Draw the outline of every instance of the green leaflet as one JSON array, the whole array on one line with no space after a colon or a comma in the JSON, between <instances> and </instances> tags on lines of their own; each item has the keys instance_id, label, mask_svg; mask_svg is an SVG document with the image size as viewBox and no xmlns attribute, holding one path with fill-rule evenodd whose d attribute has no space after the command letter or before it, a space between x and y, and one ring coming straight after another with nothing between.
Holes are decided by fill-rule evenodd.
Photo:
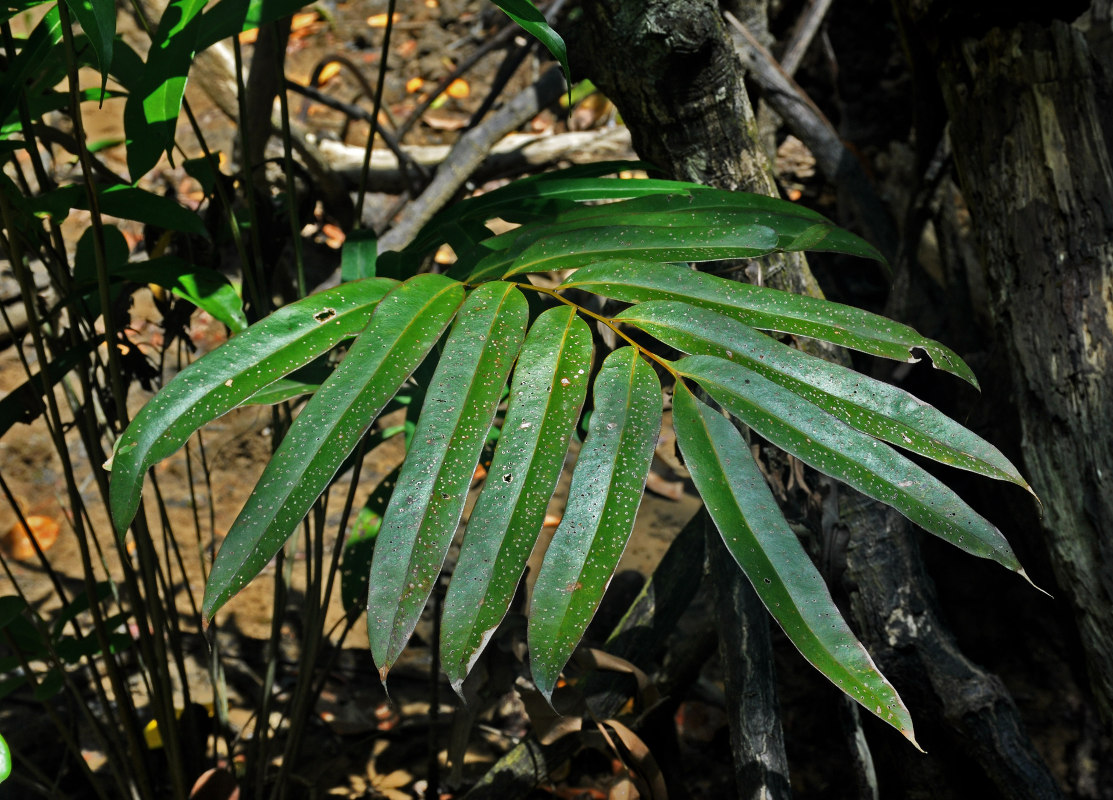
<instances>
[{"instance_id":1,"label":"green leaflet","mask_svg":"<svg viewBox=\"0 0 1113 800\"><path fill-rule=\"evenodd\" d=\"M201 12L208 0L172 0L164 12L148 53L147 59L137 84L128 96L124 112L124 123L127 140L127 157L129 174L134 183L154 167L164 152L169 153L173 144L176 126L189 72L196 49L202 18Z\"/></svg>"},{"instance_id":2,"label":"green leaflet","mask_svg":"<svg viewBox=\"0 0 1113 800\"><path fill-rule=\"evenodd\" d=\"M776 250L778 239L775 230L764 225L709 224L709 220L695 220L690 224L681 224L675 220L655 219L640 225L609 225L579 229L547 236L529 245L519 254L513 256L503 277L527 273L579 267L601 260L618 256L667 262L676 261L707 261L728 258L754 258Z\"/></svg>"},{"instance_id":3,"label":"green leaflet","mask_svg":"<svg viewBox=\"0 0 1113 800\"><path fill-rule=\"evenodd\" d=\"M654 262L703 261L735 257L752 258L776 251L809 248L851 253L881 260L880 253L859 238L836 228L822 216L777 199L704 187L676 186L673 193L665 194L664 182L654 181L656 190L615 203L558 208L535 224L488 239L472 253L457 251L461 262L453 268L462 275L465 270L476 280L561 268L574 268L603 259L624 258Z\"/></svg>"},{"instance_id":4,"label":"green leaflet","mask_svg":"<svg viewBox=\"0 0 1113 800\"><path fill-rule=\"evenodd\" d=\"M913 349L922 349L928 353L934 366L957 376L977 387L977 380L967 365L950 348L920 335L910 327L862 310L820 299L737 282L678 266L644 262L610 261L590 265L577 271L562 284L562 288L578 288L625 302L635 303L653 300L681 300L693 305L713 310L761 330L771 330L814 338L874 355L909 362L920 361Z\"/></svg>"},{"instance_id":5,"label":"green leaflet","mask_svg":"<svg viewBox=\"0 0 1113 800\"><path fill-rule=\"evenodd\" d=\"M93 46L102 77L101 89L105 86L113 56L113 47L116 30L116 11L115 4L104 0L66 0L66 5L80 24Z\"/></svg>"},{"instance_id":6,"label":"green leaflet","mask_svg":"<svg viewBox=\"0 0 1113 800\"><path fill-rule=\"evenodd\" d=\"M541 42L561 65L566 80L570 81L570 72L565 43L559 34L550 27L544 16L537 9L531 0L493 0L493 2L517 24Z\"/></svg>"},{"instance_id":7,"label":"green leaflet","mask_svg":"<svg viewBox=\"0 0 1113 800\"><path fill-rule=\"evenodd\" d=\"M345 339L354 336L365 327L377 303L396 282L381 278L342 285L286 306L237 335L181 372L142 409L115 445L111 470L110 498L116 532L122 537L138 509L143 475L148 468L178 450L195 430L247 400L257 391L307 363Z\"/></svg>"},{"instance_id":8,"label":"green leaflet","mask_svg":"<svg viewBox=\"0 0 1113 800\"><path fill-rule=\"evenodd\" d=\"M594 383L594 408L587 436L573 472L568 502L561 522L546 553L531 598L528 638L532 673L538 690L550 698L557 680L596 611L632 531L661 425L661 387L653 368L631 347L623 347L608 355Z\"/></svg>"},{"instance_id":9,"label":"green leaflet","mask_svg":"<svg viewBox=\"0 0 1113 800\"><path fill-rule=\"evenodd\" d=\"M440 275L422 275L394 288L380 300L369 322L339 366L307 403L273 456L221 546L208 580L202 609L207 621L228 599L254 578L282 547L390 399L437 342L461 304L464 295L463 286Z\"/></svg>"},{"instance_id":10,"label":"green leaflet","mask_svg":"<svg viewBox=\"0 0 1113 800\"><path fill-rule=\"evenodd\" d=\"M693 185L675 181L646 180L627 180L599 177L628 169L639 169L647 166L640 162L618 161L579 165L523 178L481 195L465 199L438 212L421 230L412 243L405 248L405 252L424 253L444 242L444 231L451 226L472 223L483 223L495 217L518 223L549 218L584 201L619 199L653 193L677 192L688 193Z\"/></svg>"},{"instance_id":11,"label":"green leaflet","mask_svg":"<svg viewBox=\"0 0 1113 800\"><path fill-rule=\"evenodd\" d=\"M873 498L890 505L928 531L976 556L993 559L1007 568L1024 574L1011 548L999 530L965 504L951 489L884 443L850 427L807 400L752 371L731 362L711 356L687 356L673 365L682 376L696 380L714 399L767 440L825 474L830 475Z\"/></svg>"},{"instance_id":12,"label":"green leaflet","mask_svg":"<svg viewBox=\"0 0 1113 800\"><path fill-rule=\"evenodd\" d=\"M617 315L616 319L632 324L684 353L718 356L751 369L806 399L855 428L890 443L932 459L996 479L1006 480L1032 491L1015 467L992 445L926 403L900 389L787 346L735 320L711 310L677 302L655 301L634 305Z\"/></svg>"},{"instance_id":13,"label":"green leaflet","mask_svg":"<svg viewBox=\"0 0 1113 800\"><path fill-rule=\"evenodd\" d=\"M728 419L695 398L682 382L677 382L673 400L673 419L678 443L693 480L729 551L747 576L761 600L805 658L840 689L915 743L911 717L895 690L879 672L868 653L847 626L817 570L784 519L743 438Z\"/></svg>"},{"instance_id":14,"label":"green leaflet","mask_svg":"<svg viewBox=\"0 0 1113 800\"><path fill-rule=\"evenodd\" d=\"M472 291L459 313L430 384L403 468L378 534L371 570L368 600L368 631L372 654L382 681L403 649L430 595L462 513L470 484L508 376L522 342L527 322L527 302L515 285L491 282Z\"/></svg>"},{"instance_id":15,"label":"green leaflet","mask_svg":"<svg viewBox=\"0 0 1113 800\"><path fill-rule=\"evenodd\" d=\"M458 693L473 663L505 615L542 526L545 511L560 476L569 443L584 402L591 364L592 342L590 330L571 307L560 306L541 313L527 336L516 366L507 413L483 490L469 520L455 572L459 579L452 582L445 598L442 627L441 664Z\"/></svg>"},{"instance_id":16,"label":"green leaflet","mask_svg":"<svg viewBox=\"0 0 1113 800\"><path fill-rule=\"evenodd\" d=\"M28 95L27 82L37 78L47 60L62 39L62 32L58 8L55 6L48 11L24 41L17 55L6 64L3 79L0 83L0 121L6 120L18 106L21 95Z\"/></svg>"}]
</instances>

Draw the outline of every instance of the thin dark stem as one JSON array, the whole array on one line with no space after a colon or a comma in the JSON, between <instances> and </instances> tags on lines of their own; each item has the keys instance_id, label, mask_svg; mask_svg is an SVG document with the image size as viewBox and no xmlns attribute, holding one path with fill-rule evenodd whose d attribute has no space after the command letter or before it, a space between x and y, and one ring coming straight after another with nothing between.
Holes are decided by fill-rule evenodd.
<instances>
[{"instance_id":1,"label":"thin dark stem","mask_svg":"<svg viewBox=\"0 0 1113 800\"><path fill-rule=\"evenodd\" d=\"M389 0L387 11L386 24L375 93L373 99L372 118L377 121L382 104L389 51L389 47L396 4L396 0ZM357 229L362 227L362 215L367 189L371 158L376 132L376 126L372 125L365 150L360 179L353 225Z\"/></svg>"}]
</instances>

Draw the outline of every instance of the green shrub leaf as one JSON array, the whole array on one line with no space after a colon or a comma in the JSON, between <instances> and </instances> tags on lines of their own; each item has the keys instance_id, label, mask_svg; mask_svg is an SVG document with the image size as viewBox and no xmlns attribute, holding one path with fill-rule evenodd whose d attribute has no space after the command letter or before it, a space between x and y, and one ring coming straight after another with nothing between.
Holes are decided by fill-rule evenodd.
<instances>
[{"instance_id":1,"label":"green shrub leaf","mask_svg":"<svg viewBox=\"0 0 1113 800\"><path fill-rule=\"evenodd\" d=\"M213 318L228 326L231 331L240 332L247 328L248 324L243 308L242 298L226 276L216 270L195 266L175 256L164 256L144 262L136 262L114 272L114 277L141 283L152 283L162 287L210 314Z\"/></svg>"},{"instance_id":2,"label":"green shrub leaf","mask_svg":"<svg viewBox=\"0 0 1113 800\"><path fill-rule=\"evenodd\" d=\"M673 418L678 444L692 478L727 547L769 611L804 657L833 683L868 710L890 724L915 743L910 715L897 693L877 669L871 657L847 626L817 570L783 517L742 436L726 418L695 398L682 383L677 384L673 399Z\"/></svg>"},{"instance_id":3,"label":"green shrub leaf","mask_svg":"<svg viewBox=\"0 0 1113 800\"><path fill-rule=\"evenodd\" d=\"M618 258L655 262L706 261L728 258L753 258L780 250L798 249L800 242L825 249L881 259L880 254L863 240L837 228L820 215L778 199L696 186L683 193L650 192L618 202L601 205L577 205L560 211L544 222L514 230L478 244L474 254L464 253L455 271L471 268L471 279L480 280L525 273L577 267L603 260Z\"/></svg>"},{"instance_id":4,"label":"green shrub leaf","mask_svg":"<svg viewBox=\"0 0 1113 800\"><path fill-rule=\"evenodd\" d=\"M27 87L28 82L37 79L43 71L44 64L52 54L62 38L62 30L58 8L55 6L48 11L23 42L18 54L6 64L3 79L0 83L0 120L6 120L13 111L18 107L21 96L31 96L32 92ZM49 84L40 88L50 90L54 84Z\"/></svg>"},{"instance_id":5,"label":"green shrub leaf","mask_svg":"<svg viewBox=\"0 0 1113 800\"><path fill-rule=\"evenodd\" d=\"M142 409L114 447L110 490L113 518L117 533L122 537L138 508L145 470L178 450L194 431L248 399L262 388L306 364L341 341L356 335L366 326L378 301L397 283L381 278L342 285L286 306L236 336L182 371Z\"/></svg>"},{"instance_id":6,"label":"green shrub leaf","mask_svg":"<svg viewBox=\"0 0 1113 800\"><path fill-rule=\"evenodd\" d=\"M1011 549L999 530L965 504L951 489L884 443L850 427L802 397L748 369L720 358L702 355L685 357L673 364L679 373L698 382L714 399L767 440L821 472L842 481L866 495L892 506L918 525L971 554L993 560L1014 571L1024 573Z\"/></svg>"},{"instance_id":7,"label":"green shrub leaf","mask_svg":"<svg viewBox=\"0 0 1113 800\"><path fill-rule=\"evenodd\" d=\"M10 776L12 769L12 759L9 747L5 739L0 734L0 782L2 782Z\"/></svg>"},{"instance_id":8,"label":"green shrub leaf","mask_svg":"<svg viewBox=\"0 0 1113 800\"><path fill-rule=\"evenodd\" d=\"M543 44L560 64L567 81L571 82L570 71L565 43L559 34L550 27L544 16L530 0L492 0L501 9L517 24Z\"/></svg>"},{"instance_id":9,"label":"green shrub leaf","mask_svg":"<svg viewBox=\"0 0 1113 800\"><path fill-rule=\"evenodd\" d=\"M463 510L465 500L504 387L524 337L527 319L527 302L518 289L509 283L490 283L473 290L460 311L432 379L407 457L376 541L368 600L368 630L372 653L382 681L404 647L432 591Z\"/></svg>"},{"instance_id":10,"label":"green shrub leaf","mask_svg":"<svg viewBox=\"0 0 1113 800\"><path fill-rule=\"evenodd\" d=\"M629 307L615 318L634 325L684 353L719 356L748 368L779 384L859 430L907 450L950 465L996 479L1006 480L1032 491L1017 469L992 445L926 403L900 389L844 367L801 352L717 312L677 302L653 301Z\"/></svg>"},{"instance_id":11,"label":"green shrub leaf","mask_svg":"<svg viewBox=\"0 0 1113 800\"><path fill-rule=\"evenodd\" d=\"M176 127L189 72L195 54L202 17L201 12L208 0L172 0L164 12L152 41L142 73L126 103L124 113L128 169L133 183L153 168L164 153L169 154L173 145Z\"/></svg>"},{"instance_id":12,"label":"green shrub leaf","mask_svg":"<svg viewBox=\"0 0 1113 800\"><path fill-rule=\"evenodd\" d=\"M957 376L977 387L977 380L963 360L947 346L920 335L910 327L862 310L820 299L742 283L678 266L626 261L610 261L584 267L568 278L560 287L581 289L625 302L635 303L653 300L679 300L732 317L754 328L810 337L874 355L909 362L920 361L914 350L921 349L929 355L934 366Z\"/></svg>"},{"instance_id":13,"label":"green shrub leaf","mask_svg":"<svg viewBox=\"0 0 1113 800\"><path fill-rule=\"evenodd\" d=\"M543 523L546 508L557 484L585 397L591 367L592 345L590 330L571 307L561 306L542 313L529 331L515 369L509 404L485 486L470 517L454 574L461 576L450 584L443 610L441 664L457 692L488 639L507 612Z\"/></svg>"},{"instance_id":14,"label":"green shrub leaf","mask_svg":"<svg viewBox=\"0 0 1113 800\"><path fill-rule=\"evenodd\" d=\"M97 186L99 210L106 215L153 225L160 228L192 234L208 238L208 234L200 217L171 199L136 187L126 186ZM72 184L56 188L30 199L27 206L35 213L50 215L59 221L65 219L71 209L88 209L88 197L84 185Z\"/></svg>"},{"instance_id":15,"label":"green shrub leaf","mask_svg":"<svg viewBox=\"0 0 1113 800\"><path fill-rule=\"evenodd\" d=\"M116 4L99 0L66 0L67 6L79 23L92 44L99 66L102 77L101 89L105 86L113 57L113 48L116 30Z\"/></svg>"},{"instance_id":16,"label":"green shrub leaf","mask_svg":"<svg viewBox=\"0 0 1113 800\"><path fill-rule=\"evenodd\" d=\"M562 520L545 555L532 593L528 634L531 668L537 688L549 699L560 674L593 617L630 536L660 430L662 418L661 386L653 369L632 347L623 347L607 356L593 386L594 409L587 434L572 476L568 502Z\"/></svg>"},{"instance_id":17,"label":"green shrub leaf","mask_svg":"<svg viewBox=\"0 0 1113 800\"><path fill-rule=\"evenodd\" d=\"M206 587L203 614L207 621L234 594L256 576L285 543L387 403L441 337L463 300L463 286L440 275L421 275L395 288L381 299L370 321L341 363L302 410L269 463L225 539L216 558Z\"/></svg>"}]
</instances>

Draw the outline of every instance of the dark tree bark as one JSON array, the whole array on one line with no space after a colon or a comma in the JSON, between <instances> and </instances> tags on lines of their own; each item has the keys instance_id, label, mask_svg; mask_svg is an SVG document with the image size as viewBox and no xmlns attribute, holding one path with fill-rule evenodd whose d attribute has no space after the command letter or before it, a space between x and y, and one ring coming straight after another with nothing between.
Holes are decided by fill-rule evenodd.
<instances>
[{"instance_id":1,"label":"dark tree bark","mask_svg":"<svg viewBox=\"0 0 1113 800\"><path fill-rule=\"evenodd\" d=\"M672 177L722 188L778 196L772 169L758 139L753 110L742 83L743 72L714 0L590 0L584 3L584 19L571 41L579 47L572 57L618 107L632 134L633 145L640 156ZM750 280L797 293L822 296L801 254L792 253L764 259L760 268L747 269Z\"/></svg>"},{"instance_id":2,"label":"dark tree bark","mask_svg":"<svg viewBox=\"0 0 1113 800\"><path fill-rule=\"evenodd\" d=\"M897 685L917 724L917 733L929 755L910 755L908 748L892 749L889 738L879 740L885 756L877 760L889 768L882 776L882 796L908 796L930 789L932 798L997 797L1019 800L1053 800L1063 795L1028 738L1015 703L1000 680L965 657L942 621L933 585L922 568L911 523L897 512L853 492L839 489L831 482L829 500L837 509L838 525L848 529L844 579L861 638L886 676Z\"/></svg>"},{"instance_id":3,"label":"dark tree bark","mask_svg":"<svg viewBox=\"0 0 1113 800\"><path fill-rule=\"evenodd\" d=\"M1113 141L1113 49L1109 0L1096 0L1086 10L1077 3L1011 8L1012 18L991 29L985 20L961 14L958 2L907 0L899 4L907 37L923 42L935 69L950 122L955 161L985 265L997 340L1007 355L1012 376L1012 397L1020 416L1025 470L1043 502L1043 527L1061 594L1071 602L1088 659L1091 682L1107 720L1113 719L1113 565L1113 435L1108 422L1113 403ZM1075 25L1068 23L1081 10L1087 13Z\"/></svg>"},{"instance_id":4,"label":"dark tree bark","mask_svg":"<svg viewBox=\"0 0 1113 800\"><path fill-rule=\"evenodd\" d=\"M759 667L763 660L768 664L772 654L769 615L746 576L737 567L712 521L706 518L709 577L714 585L718 618L720 656L724 666L723 677L732 736L732 750L739 800L787 800L791 795L775 675L772 669Z\"/></svg>"}]
</instances>

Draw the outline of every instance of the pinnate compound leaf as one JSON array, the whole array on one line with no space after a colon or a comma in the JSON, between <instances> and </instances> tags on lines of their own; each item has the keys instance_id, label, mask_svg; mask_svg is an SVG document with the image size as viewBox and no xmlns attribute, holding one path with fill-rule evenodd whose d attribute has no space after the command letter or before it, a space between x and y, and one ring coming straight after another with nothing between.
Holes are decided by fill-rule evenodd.
<instances>
[{"instance_id":1,"label":"pinnate compound leaf","mask_svg":"<svg viewBox=\"0 0 1113 800\"><path fill-rule=\"evenodd\" d=\"M559 676L594 615L631 534L660 430L662 417L661 387L653 368L631 347L622 347L607 356L593 386L594 407L587 436L573 472L566 510L541 565L531 599L528 635L531 669L537 688L549 699Z\"/></svg>"},{"instance_id":2,"label":"pinnate compound leaf","mask_svg":"<svg viewBox=\"0 0 1113 800\"><path fill-rule=\"evenodd\" d=\"M208 0L172 0L164 12L152 41L139 81L129 95L124 112L128 168L132 181L137 181L155 166L162 154L170 152L189 72L196 50L202 17L201 12Z\"/></svg>"},{"instance_id":3,"label":"pinnate compound leaf","mask_svg":"<svg viewBox=\"0 0 1113 800\"><path fill-rule=\"evenodd\" d=\"M803 656L833 683L868 710L915 742L910 713L844 621L818 571L786 522L744 439L728 419L695 398L682 382L677 384L673 399L673 421L680 450L694 482L727 547L764 604Z\"/></svg>"},{"instance_id":4,"label":"pinnate compound leaf","mask_svg":"<svg viewBox=\"0 0 1113 800\"><path fill-rule=\"evenodd\" d=\"M671 301L653 301L635 305L618 314L616 318L639 328L684 353L717 356L753 370L806 399L856 429L923 456L991 478L1008 481L1032 491L1017 469L991 444L921 400L896 387L796 350L735 320L708 309Z\"/></svg>"},{"instance_id":5,"label":"pinnate compound leaf","mask_svg":"<svg viewBox=\"0 0 1113 800\"><path fill-rule=\"evenodd\" d=\"M653 300L675 300L710 309L757 329L775 331L813 338L878 356L909 362L920 361L914 350L922 349L930 356L934 366L957 376L977 387L978 383L972 371L954 351L942 344L922 336L908 326L862 310L820 299L742 283L678 266L626 260L596 263L578 270L562 284L562 288L577 288L625 302L636 303Z\"/></svg>"},{"instance_id":6,"label":"pinnate compound leaf","mask_svg":"<svg viewBox=\"0 0 1113 800\"><path fill-rule=\"evenodd\" d=\"M380 300L365 330L358 336L343 361L308 402L277 449L225 539L214 562L206 588L202 614L207 621L227 600L255 577L285 543L387 403L442 336L463 300L463 286L440 275L422 275L394 288Z\"/></svg>"},{"instance_id":7,"label":"pinnate compound leaf","mask_svg":"<svg viewBox=\"0 0 1113 800\"><path fill-rule=\"evenodd\" d=\"M383 278L342 285L286 306L237 335L181 372L140 411L114 447L110 495L113 519L118 536L124 535L138 508L144 473L149 467L178 450L194 431L252 397L256 392L307 363L345 339L355 336L366 326L378 301L397 283Z\"/></svg>"},{"instance_id":8,"label":"pinnate compound leaf","mask_svg":"<svg viewBox=\"0 0 1113 800\"><path fill-rule=\"evenodd\" d=\"M836 478L868 496L891 506L921 527L973 555L994 560L1009 569L1024 574L1012 550L1000 531L961 500L951 489L886 444L847 425L804 398L746 368L720 358L700 355L682 358L673 365L682 376L695 380L723 407L770 442L826 475Z\"/></svg>"},{"instance_id":9,"label":"pinnate compound leaf","mask_svg":"<svg viewBox=\"0 0 1113 800\"><path fill-rule=\"evenodd\" d=\"M453 580L444 601L441 664L457 692L488 639L506 613L543 523L545 511L558 480L585 399L591 364L592 340L589 328L570 306L561 306L542 313L530 329L515 369L506 416L484 488L469 519Z\"/></svg>"},{"instance_id":10,"label":"pinnate compound leaf","mask_svg":"<svg viewBox=\"0 0 1113 800\"><path fill-rule=\"evenodd\" d=\"M472 291L459 312L432 378L403 468L376 541L368 599L368 629L372 655L383 680L407 642L433 588L459 522L470 485L508 377L524 337L528 314L526 298L510 283L488 283Z\"/></svg>"}]
</instances>

